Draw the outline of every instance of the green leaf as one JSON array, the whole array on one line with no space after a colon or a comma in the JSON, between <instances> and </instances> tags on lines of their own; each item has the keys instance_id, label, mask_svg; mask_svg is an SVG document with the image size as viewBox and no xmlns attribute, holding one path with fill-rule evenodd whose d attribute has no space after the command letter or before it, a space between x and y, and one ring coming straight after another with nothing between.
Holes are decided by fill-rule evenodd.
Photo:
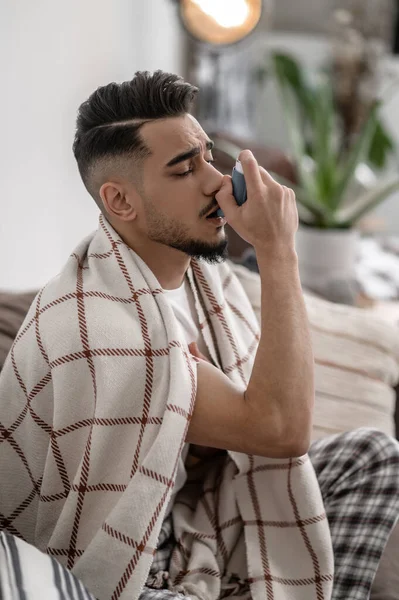
<instances>
[{"instance_id":1,"label":"green leaf","mask_svg":"<svg viewBox=\"0 0 399 600\"><path fill-rule=\"evenodd\" d=\"M292 189L295 193L298 207L298 211L300 218L307 222L311 223L314 221L318 220L325 221L325 215L323 209L316 203L312 201L312 199L307 197L303 189L296 185L277 173L270 171L270 173L275 180L282 185Z\"/></svg>"},{"instance_id":2,"label":"green leaf","mask_svg":"<svg viewBox=\"0 0 399 600\"><path fill-rule=\"evenodd\" d=\"M287 179L271 171L270 174L280 183L294 190L298 203L304 207L303 213L301 218L305 221L306 218L311 222L312 220L312 216L318 218L324 218L324 214L318 205L307 199L302 189L297 186ZM214 142L215 144L214 148L226 154L235 160L238 156L242 148L235 144L227 140L214 136ZM307 218L305 215L305 210L306 212Z\"/></svg>"},{"instance_id":3,"label":"green leaf","mask_svg":"<svg viewBox=\"0 0 399 600\"><path fill-rule=\"evenodd\" d=\"M305 141L298 113L298 107L295 103L294 97L285 77L280 75L276 70L276 78L285 114L288 133L291 139L291 143L299 174L301 184L304 190L304 197L312 199L312 203L319 206L319 210L322 211L323 207L318 201L318 195L314 177L311 173L308 173L304 165L307 155L305 145ZM280 62L276 60L277 69L279 69Z\"/></svg>"},{"instance_id":4,"label":"green leaf","mask_svg":"<svg viewBox=\"0 0 399 600\"><path fill-rule=\"evenodd\" d=\"M391 176L380 183L374 188L366 192L350 205L343 208L336 213L336 222L342 226L351 226L363 216L389 197L394 192L399 191L399 176Z\"/></svg>"},{"instance_id":5,"label":"green leaf","mask_svg":"<svg viewBox=\"0 0 399 600\"><path fill-rule=\"evenodd\" d=\"M320 88L313 89L307 84L301 68L295 60L286 55L274 54L273 59L276 81L281 97L287 128L298 169L302 189L302 195L297 194L298 200L306 209L311 210L319 222L328 223L333 220L333 211L328 203L336 186L336 162L333 144L334 111L331 85L326 78ZM306 168L306 163L310 155L312 157L315 167L311 173Z\"/></svg>"},{"instance_id":6,"label":"green leaf","mask_svg":"<svg viewBox=\"0 0 399 600\"><path fill-rule=\"evenodd\" d=\"M289 86L297 98L302 110L304 111L306 118L312 119L313 113L313 100L310 88L306 81L303 70L297 60L293 57L287 54L276 52L272 54L272 61L275 73L280 83Z\"/></svg>"},{"instance_id":7,"label":"green leaf","mask_svg":"<svg viewBox=\"0 0 399 600\"><path fill-rule=\"evenodd\" d=\"M380 119L377 119L375 131L371 141L368 156L368 162L376 168L381 170L385 167L388 156L391 153L395 150L395 145L392 136L390 136L387 130L384 126Z\"/></svg>"},{"instance_id":8,"label":"green leaf","mask_svg":"<svg viewBox=\"0 0 399 600\"><path fill-rule=\"evenodd\" d=\"M361 161L366 159L370 148L370 144L375 132L377 121L377 112L380 105L380 101L375 101L371 108L362 130L353 146L345 158L345 164L343 167L342 172L337 182L333 196L331 200L331 206L337 209L343 200L345 192L352 181L356 168Z\"/></svg>"},{"instance_id":9,"label":"green leaf","mask_svg":"<svg viewBox=\"0 0 399 600\"><path fill-rule=\"evenodd\" d=\"M318 195L325 205L331 209L335 208L331 202L336 184L337 174L337 165L336 154L334 150L334 135L335 117L333 99L333 91L329 79L323 78L315 93L315 114L313 135L314 137L314 150L315 176L317 181Z\"/></svg>"},{"instance_id":10,"label":"green leaf","mask_svg":"<svg viewBox=\"0 0 399 600\"><path fill-rule=\"evenodd\" d=\"M325 161L330 158L331 150L331 145L332 131L334 123L334 116L333 93L331 85L329 81L325 79L322 79L315 93L314 129L315 141L315 146L316 150L320 155L321 160Z\"/></svg>"}]
</instances>

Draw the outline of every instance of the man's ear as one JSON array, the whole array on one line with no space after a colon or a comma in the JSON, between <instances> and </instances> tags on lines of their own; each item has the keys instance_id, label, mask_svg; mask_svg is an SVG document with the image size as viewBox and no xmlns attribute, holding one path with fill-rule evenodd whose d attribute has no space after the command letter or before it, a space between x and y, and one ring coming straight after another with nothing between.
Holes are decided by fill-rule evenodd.
<instances>
[{"instance_id":1,"label":"man's ear","mask_svg":"<svg viewBox=\"0 0 399 600\"><path fill-rule=\"evenodd\" d=\"M130 189L128 194L125 186L114 182L106 182L100 188L99 192L105 211L111 216L124 221L131 221L137 218L136 202L135 193Z\"/></svg>"}]
</instances>

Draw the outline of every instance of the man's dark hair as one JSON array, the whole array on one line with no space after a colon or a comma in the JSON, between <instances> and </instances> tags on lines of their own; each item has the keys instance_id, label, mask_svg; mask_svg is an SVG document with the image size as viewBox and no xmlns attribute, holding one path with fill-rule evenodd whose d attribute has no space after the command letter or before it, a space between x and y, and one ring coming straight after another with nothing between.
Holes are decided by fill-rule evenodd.
<instances>
[{"instance_id":1,"label":"man's dark hair","mask_svg":"<svg viewBox=\"0 0 399 600\"><path fill-rule=\"evenodd\" d=\"M132 80L118 84L112 83L97 89L79 108L73 150L83 182L90 193L100 206L101 201L98 195L98 183L95 176L98 167L102 166L106 168L112 162L123 157L141 159L151 154L140 134L140 129L144 123L152 120L179 116L189 112L193 105L198 89L185 81L179 76L158 70L152 74L145 71L136 73Z\"/></svg>"}]
</instances>

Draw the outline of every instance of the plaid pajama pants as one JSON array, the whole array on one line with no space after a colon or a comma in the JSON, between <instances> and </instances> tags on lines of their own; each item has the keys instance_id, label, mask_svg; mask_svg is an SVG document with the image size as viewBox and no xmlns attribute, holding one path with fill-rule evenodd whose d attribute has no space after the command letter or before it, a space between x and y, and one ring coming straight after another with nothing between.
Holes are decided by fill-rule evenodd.
<instances>
[{"instance_id":1,"label":"plaid pajama pants","mask_svg":"<svg viewBox=\"0 0 399 600\"><path fill-rule=\"evenodd\" d=\"M311 447L309 454L317 475L330 527L334 552L335 574L332 600L368 600L380 559L391 532L397 521L399 514L399 442L377 430L364 428L316 441Z\"/></svg>"},{"instance_id":2,"label":"plaid pajama pants","mask_svg":"<svg viewBox=\"0 0 399 600\"><path fill-rule=\"evenodd\" d=\"M399 516L399 442L375 429L364 428L319 440L312 444L309 454L318 479L328 518L334 551L335 573L332 600L368 600L380 559L391 532ZM166 584L168 564L174 541L172 521L170 516L163 524L158 548L147 584L143 589L139 600L182 600L185 596L160 588Z\"/></svg>"}]
</instances>

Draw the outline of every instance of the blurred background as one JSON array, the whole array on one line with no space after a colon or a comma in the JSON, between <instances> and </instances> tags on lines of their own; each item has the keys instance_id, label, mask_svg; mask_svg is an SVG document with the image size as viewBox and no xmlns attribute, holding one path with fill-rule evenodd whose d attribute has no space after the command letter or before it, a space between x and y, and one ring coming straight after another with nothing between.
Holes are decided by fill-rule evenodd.
<instances>
[{"instance_id":1,"label":"blurred background","mask_svg":"<svg viewBox=\"0 0 399 600\"><path fill-rule=\"evenodd\" d=\"M77 107L99 86L131 79L137 70L163 70L178 73L201 88L195 114L215 142L216 168L230 174L240 149L250 147L261 165L282 183L295 188L300 224L296 239L300 273L311 329L315 360L315 407L313 439L359 427L373 427L399 438L399 106L399 33L397 0L1 0L0 5L1 116L0 179L0 370L39 287L57 274L81 239L97 228L98 209L81 182L72 152ZM230 256L256 313L260 316L259 285L255 252L228 227ZM374 600L399 600L399 529L398 525L382 560L370 598Z\"/></svg>"},{"instance_id":2,"label":"blurred background","mask_svg":"<svg viewBox=\"0 0 399 600\"><path fill-rule=\"evenodd\" d=\"M2 217L0 221L0 288L14 290L36 289L57 273L79 240L97 227L97 208L81 183L71 149L78 105L99 85L130 79L136 71L162 69L180 74L201 88L196 116L215 139L218 167L229 173L236 154L242 146L255 149L258 160L283 181L296 187L303 233L314 237L301 243L305 279L307 254L315 254L315 235L321 235L321 245L345 262L359 258L359 239L384 239L384 250L399 261L399 177L397 146L399 139L399 98L398 13L396 0L168 0L56 0L4 0L0 7L2 92L0 97L3 143L0 150ZM399 283L391 273L399 263L390 263L384 284L373 288L378 297L398 297ZM246 252L251 268L250 250L231 234L231 254L236 261ZM383 287L390 276L396 292ZM323 263L318 272L333 268ZM338 245L330 241L338 233Z\"/></svg>"}]
</instances>

